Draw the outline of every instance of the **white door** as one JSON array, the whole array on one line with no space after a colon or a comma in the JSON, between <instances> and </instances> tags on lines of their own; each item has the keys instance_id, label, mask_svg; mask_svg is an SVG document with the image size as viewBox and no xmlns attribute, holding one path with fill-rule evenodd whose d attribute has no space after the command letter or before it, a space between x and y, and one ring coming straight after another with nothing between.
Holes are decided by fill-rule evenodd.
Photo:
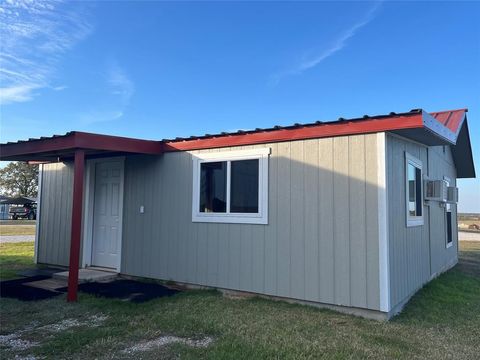
<instances>
[{"instance_id":1,"label":"white door","mask_svg":"<svg viewBox=\"0 0 480 360\"><path fill-rule=\"evenodd\" d=\"M123 161L113 161L99 162L95 164L94 206L93 217L92 258L92 265L119 270L120 258L122 217L123 165Z\"/></svg>"}]
</instances>

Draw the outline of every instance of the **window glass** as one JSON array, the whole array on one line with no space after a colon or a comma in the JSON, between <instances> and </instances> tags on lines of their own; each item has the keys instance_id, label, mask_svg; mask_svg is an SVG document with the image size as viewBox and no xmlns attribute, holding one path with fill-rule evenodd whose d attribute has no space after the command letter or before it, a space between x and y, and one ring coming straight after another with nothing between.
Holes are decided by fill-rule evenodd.
<instances>
[{"instance_id":1,"label":"window glass","mask_svg":"<svg viewBox=\"0 0 480 360\"><path fill-rule=\"evenodd\" d=\"M416 168L410 163L408 163L408 175L407 173L408 179L408 211L410 216L417 216L416 193L417 186L416 185Z\"/></svg>"},{"instance_id":2,"label":"window glass","mask_svg":"<svg viewBox=\"0 0 480 360\"><path fill-rule=\"evenodd\" d=\"M268 160L270 153L270 148L260 148L256 149L244 149L193 154L192 222L255 224L268 224Z\"/></svg>"},{"instance_id":3,"label":"window glass","mask_svg":"<svg viewBox=\"0 0 480 360\"><path fill-rule=\"evenodd\" d=\"M199 212L213 212L226 213L226 192L227 170L227 162L208 162L206 163L201 163L200 180L200 205Z\"/></svg>"},{"instance_id":4,"label":"window glass","mask_svg":"<svg viewBox=\"0 0 480 360\"><path fill-rule=\"evenodd\" d=\"M235 213L258 213L258 209L259 169L259 159L254 159L252 160L247 160L231 161L231 175L230 208L230 212Z\"/></svg>"},{"instance_id":5,"label":"window glass","mask_svg":"<svg viewBox=\"0 0 480 360\"><path fill-rule=\"evenodd\" d=\"M446 213L447 231L447 245L451 244L453 240L452 223L452 213L451 211L447 211Z\"/></svg>"},{"instance_id":6,"label":"window glass","mask_svg":"<svg viewBox=\"0 0 480 360\"><path fill-rule=\"evenodd\" d=\"M416 216L422 216L423 205L422 198L422 188L421 190L422 182L422 173L420 168L415 168L415 192L416 212Z\"/></svg>"},{"instance_id":7,"label":"window glass","mask_svg":"<svg viewBox=\"0 0 480 360\"><path fill-rule=\"evenodd\" d=\"M406 223L407 227L416 226L420 226L424 224L423 219L423 193L422 189L423 183L422 166L422 162L405 152L406 164L405 170L406 172L406 190L405 188L406 196Z\"/></svg>"},{"instance_id":8,"label":"window glass","mask_svg":"<svg viewBox=\"0 0 480 360\"><path fill-rule=\"evenodd\" d=\"M453 241L453 234L452 217L451 204L447 203L445 206L446 214L446 221L447 241L447 247L451 245ZM450 186L450 181L446 178L444 177L445 183L446 181L447 186Z\"/></svg>"}]
</instances>

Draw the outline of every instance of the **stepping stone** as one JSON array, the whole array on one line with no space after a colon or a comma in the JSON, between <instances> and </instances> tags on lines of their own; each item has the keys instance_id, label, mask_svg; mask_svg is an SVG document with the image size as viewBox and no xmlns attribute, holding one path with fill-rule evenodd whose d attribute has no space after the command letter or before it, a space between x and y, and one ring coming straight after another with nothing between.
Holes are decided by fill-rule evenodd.
<instances>
[{"instance_id":1,"label":"stepping stone","mask_svg":"<svg viewBox=\"0 0 480 360\"><path fill-rule=\"evenodd\" d=\"M63 279L51 278L49 279L42 280L31 282L25 283L22 285L39 288L52 291L56 291L58 289L63 288L67 286L67 281Z\"/></svg>"}]
</instances>

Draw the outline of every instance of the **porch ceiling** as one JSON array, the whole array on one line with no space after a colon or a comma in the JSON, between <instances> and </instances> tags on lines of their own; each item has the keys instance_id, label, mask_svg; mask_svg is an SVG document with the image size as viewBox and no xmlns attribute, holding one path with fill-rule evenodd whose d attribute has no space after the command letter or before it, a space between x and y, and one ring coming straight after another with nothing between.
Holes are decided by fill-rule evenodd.
<instances>
[{"instance_id":1,"label":"porch ceiling","mask_svg":"<svg viewBox=\"0 0 480 360\"><path fill-rule=\"evenodd\" d=\"M163 146L161 142L157 141L145 140L74 131L63 135L58 135L36 139L0 144L0 161L21 161L44 162L59 161L73 159L76 150L80 149L84 150L86 157L97 157L117 155L137 153L138 154L161 154L163 151Z\"/></svg>"}]
</instances>

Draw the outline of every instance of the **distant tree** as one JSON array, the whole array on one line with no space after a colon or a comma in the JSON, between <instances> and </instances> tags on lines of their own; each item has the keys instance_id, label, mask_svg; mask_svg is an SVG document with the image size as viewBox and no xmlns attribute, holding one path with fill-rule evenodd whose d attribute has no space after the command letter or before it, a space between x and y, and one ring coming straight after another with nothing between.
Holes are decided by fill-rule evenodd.
<instances>
[{"instance_id":1,"label":"distant tree","mask_svg":"<svg viewBox=\"0 0 480 360\"><path fill-rule=\"evenodd\" d=\"M20 196L36 197L38 189L38 165L32 165L22 162L12 162L0 170L0 192L4 195L13 197Z\"/></svg>"}]
</instances>

